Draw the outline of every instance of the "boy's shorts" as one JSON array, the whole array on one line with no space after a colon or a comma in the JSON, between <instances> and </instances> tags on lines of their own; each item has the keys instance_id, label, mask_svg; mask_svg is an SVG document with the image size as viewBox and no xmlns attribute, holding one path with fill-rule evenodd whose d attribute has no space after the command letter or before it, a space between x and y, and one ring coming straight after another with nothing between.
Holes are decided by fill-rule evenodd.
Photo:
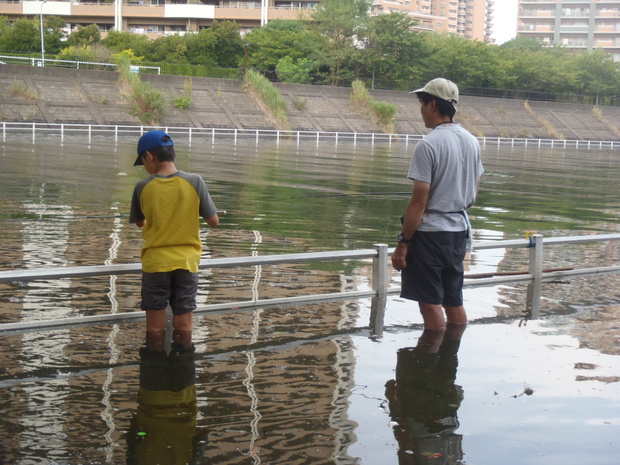
<instances>
[{"instance_id":1,"label":"boy's shorts","mask_svg":"<svg viewBox=\"0 0 620 465\"><path fill-rule=\"evenodd\" d=\"M413 236L407 252L407 266L402 272L402 278L401 297L407 299L429 304L447 306L461 306L463 302L462 292L464 271L463 262L466 251L466 245L467 231L453 232L429 232L417 231Z\"/></svg>"},{"instance_id":2,"label":"boy's shorts","mask_svg":"<svg viewBox=\"0 0 620 465\"><path fill-rule=\"evenodd\" d=\"M196 298L198 287L199 278L198 274L182 269L178 269L170 272L142 273L142 297L141 310L165 310L169 302L174 315L179 315L192 312L196 309Z\"/></svg>"}]
</instances>

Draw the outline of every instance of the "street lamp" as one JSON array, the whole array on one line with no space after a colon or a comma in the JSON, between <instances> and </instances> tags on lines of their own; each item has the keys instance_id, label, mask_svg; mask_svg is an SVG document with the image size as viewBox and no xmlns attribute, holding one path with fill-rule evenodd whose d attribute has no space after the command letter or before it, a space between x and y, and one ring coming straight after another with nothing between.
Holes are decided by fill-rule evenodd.
<instances>
[{"instance_id":1,"label":"street lamp","mask_svg":"<svg viewBox=\"0 0 620 465\"><path fill-rule=\"evenodd\" d=\"M44 37L43 16L43 6L46 2L48 0L43 0L41 4L40 13L40 27L41 49L41 66L45 66L44 62L45 58L44 41Z\"/></svg>"}]
</instances>

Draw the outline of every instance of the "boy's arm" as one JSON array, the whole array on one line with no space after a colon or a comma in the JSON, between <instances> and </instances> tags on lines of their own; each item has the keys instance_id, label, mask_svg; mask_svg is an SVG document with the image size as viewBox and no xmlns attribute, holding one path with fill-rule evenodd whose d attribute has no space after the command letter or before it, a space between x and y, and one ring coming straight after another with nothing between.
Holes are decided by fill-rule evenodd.
<instances>
[{"instance_id":1,"label":"boy's arm","mask_svg":"<svg viewBox=\"0 0 620 465\"><path fill-rule=\"evenodd\" d=\"M146 223L146 220L142 211L140 207L140 202L139 193L137 187L136 187L133 192L130 210L129 221L130 223L134 223L140 228L144 227Z\"/></svg>"},{"instance_id":2,"label":"boy's arm","mask_svg":"<svg viewBox=\"0 0 620 465\"><path fill-rule=\"evenodd\" d=\"M217 213L213 215L205 220L209 226L214 227L218 226L219 224L219 218L217 214Z\"/></svg>"}]
</instances>

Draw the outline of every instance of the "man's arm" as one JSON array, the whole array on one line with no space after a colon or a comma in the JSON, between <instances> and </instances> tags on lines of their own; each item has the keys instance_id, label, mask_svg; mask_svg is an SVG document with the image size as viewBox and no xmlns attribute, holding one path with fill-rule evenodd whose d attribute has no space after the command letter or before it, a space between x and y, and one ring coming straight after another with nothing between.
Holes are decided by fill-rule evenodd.
<instances>
[{"instance_id":1,"label":"man's arm","mask_svg":"<svg viewBox=\"0 0 620 465\"><path fill-rule=\"evenodd\" d=\"M414 180L413 187L413 192L406 210L405 217L401 233L406 239L410 239L417 230L422 221L427 204L430 191L430 183L423 182L418 180ZM397 270L401 270L407 267L406 259L408 244L399 242L392 256L392 265Z\"/></svg>"}]
</instances>

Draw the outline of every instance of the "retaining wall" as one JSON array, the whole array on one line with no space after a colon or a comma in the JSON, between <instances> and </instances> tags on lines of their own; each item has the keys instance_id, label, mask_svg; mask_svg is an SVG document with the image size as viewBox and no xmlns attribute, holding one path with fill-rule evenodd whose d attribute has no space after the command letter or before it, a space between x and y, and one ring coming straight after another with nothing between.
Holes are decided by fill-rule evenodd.
<instances>
[{"instance_id":1,"label":"retaining wall","mask_svg":"<svg viewBox=\"0 0 620 465\"><path fill-rule=\"evenodd\" d=\"M0 120L9 122L31 122L81 124L141 125L139 119L129 114L130 106L123 97L117 72L0 65ZM581 105L530 101L531 112L527 111L522 100L462 96L456 120L479 137L499 137L559 138L593 140L620 140L620 107L601 107L604 121L593 114L593 105ZM168 108L162 121L163 126L185 127L256 129L276 129L257 103L245 92L241 81L203 78L192 78L191 108L182 111L172 105L173 97L183 96L185 77L142 75L142 79L149 82L167 96ZM355 111L350 104L350 89L324 86L277 84L288 106L289 121L292 129L325 132L380 132L379 128L368 118ZM407 92L391 91L371 91L375 99L393 103L399 109L394 129L400 134L424 134L428 132L420 118L418 100ZM31 89L30 96L14 92L16 87Z\"/></svg>"}]
</instances>

